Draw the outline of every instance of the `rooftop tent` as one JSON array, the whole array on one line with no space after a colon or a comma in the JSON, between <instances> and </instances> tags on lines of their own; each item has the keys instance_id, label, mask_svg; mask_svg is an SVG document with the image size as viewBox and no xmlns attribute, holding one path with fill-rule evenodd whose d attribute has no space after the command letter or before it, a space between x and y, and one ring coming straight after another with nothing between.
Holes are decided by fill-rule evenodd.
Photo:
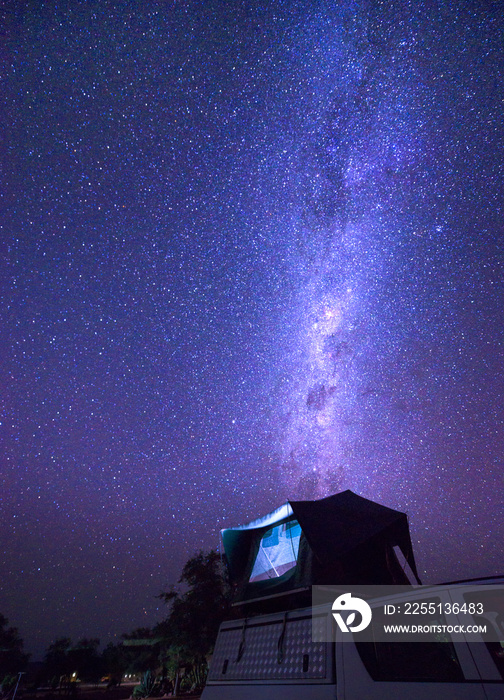
<instances>
[{"instance_id":1,"label":"rooftop tent","mask_svg":"<svg viewBox=\"0 0 504 700\"><path fill-rule=\"evenodd\" d=\"M348 490L317 501L291 501L265 516L240 527L226 529L221 532L226 560L231 581L235 589L235 602L243 603L294 594L317 584L403 584L409 582L395 554L394 547L399 549L419 583L406 515L359 496Z\"/></svg>"}]
</instances>

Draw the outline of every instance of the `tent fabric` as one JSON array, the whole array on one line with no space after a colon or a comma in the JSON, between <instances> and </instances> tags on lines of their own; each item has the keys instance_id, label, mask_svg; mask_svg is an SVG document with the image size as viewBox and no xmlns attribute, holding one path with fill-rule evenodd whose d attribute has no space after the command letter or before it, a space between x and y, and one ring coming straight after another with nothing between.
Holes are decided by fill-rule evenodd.
<instances>
[{"instance_id":1,"label":"tent fabric","mask_svg":"<svg viewBox=\"0 0 504 700\"><path fill-rule=\"evenodd\" d=\"M301 528L297 520L291 520L284 523L278 524L266 531L261 538L259 548L249 580L251 582L279 577L294 567L297 563Z\"/></svg>"},{"instance_id":2,"label":"tent fabric","mask_svg":"<svg viewBox=\"0 0 504 700\"><path fill-rule=\"evenodd\" d=\"M349 490L317 501L291 501L290 505L314 553L321 562L328 564L336 558L341 557L374 538L386 535L386 540L400 547L414 574L418 577L414 561L408 523L406 514L392 509L357 495Z\"/></svg>"},{"instance_id":3,"label":"tent fabric","mask_svg":"<svg viewBox=\"0 0 504 700\"><path fill-rule=\"evenodd\" d=\"M394 548L398 546L419 583L406 514L394 510L364 498L348 490L317 501L291 501L273 512L246 525L221 531L222 538L230 579L235 589L235 601L244 601L290 593L318 584L372 584L409 583L395 555ZM270 531L285 532L297 522L301 528L300 538L296 543L297 562L291 553L290 566L276 569L265 564L263 539ZM279 550L274 556L283 557Z\"/></svg>"},{"instance_id":4,"label":"tent fabric","mask_svg":"<svg viewBox=\"0 0 504 700\"><path fill-rule=\"evenodd\" d=\"M232 528L233 531L242 530L247 530L274 526L284 520L288 519L293 513L290 503L285 503L270 513L246 524ZM226 530L222 530L221 532L226 532Z\"/></svg>"}]
</instances>

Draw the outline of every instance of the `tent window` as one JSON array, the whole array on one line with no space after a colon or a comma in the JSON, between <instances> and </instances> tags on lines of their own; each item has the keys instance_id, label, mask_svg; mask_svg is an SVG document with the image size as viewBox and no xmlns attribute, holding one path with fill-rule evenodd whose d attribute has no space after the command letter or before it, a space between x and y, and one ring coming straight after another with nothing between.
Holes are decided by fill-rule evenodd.
<instances>
[{"instance_id":1,"label":"tent window","mask_svg":"<svg viewBox=\"0 0 504 700\"><path fill-rule=\"evenodd\" d=\"M262 537L259 549L249 581L254 582L279 577L294 567L297 561L301 531L301 527L296 519L273 527L266 531Z\"/></svg>"}]
</instances>

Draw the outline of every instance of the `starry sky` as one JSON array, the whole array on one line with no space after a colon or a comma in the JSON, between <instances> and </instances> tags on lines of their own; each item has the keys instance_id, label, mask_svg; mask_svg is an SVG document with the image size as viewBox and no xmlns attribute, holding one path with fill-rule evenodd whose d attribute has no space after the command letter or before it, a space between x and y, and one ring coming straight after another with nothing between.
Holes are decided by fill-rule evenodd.
<instances>
[{"instance_id":1,"label":"starry sky","mask_svg":"<svg viewBox=\"0 0 504 700\"><path fill-rule=\"evenodd\" d=\"M504 30L500 3L481 0L421 3L404 0L175 1L35 0L2 4L3 95L1 233L0 611L16 626L36 659L57 636L117 641L122 633L161 621L166 610L155 596L178 579L183 563L197 550L219 546L219 529L256 518L290 499L317 498L346 489L408 513L418 567L425 582L502 573L504 440L503 381Z\"/></svg>"}]
</instances>

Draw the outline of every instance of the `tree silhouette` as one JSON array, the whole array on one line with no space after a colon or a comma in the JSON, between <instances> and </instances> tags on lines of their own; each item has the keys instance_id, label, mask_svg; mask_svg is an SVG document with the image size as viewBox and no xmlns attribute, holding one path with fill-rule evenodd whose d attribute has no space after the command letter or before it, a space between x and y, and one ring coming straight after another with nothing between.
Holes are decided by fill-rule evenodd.
<instances>
[{"instance_id":1,"label":"tree silhouette","mask_svg":"<svg viewBox=\"0 0 504 700\"><path fill-rule=\"evenodd\" d=\"M57 684L62 676L68 676L71 672L71 668L68 653L72 643L70 638L62 637L57 639L48 646L44 659L44 664L47 677L53 685Z\"/></svg>"},{"instance_id":2,"label":"tree silhouette","mask_svg":"<svg viewBox=\"0 0 504 700\"><path fill-rule=\"evenodd\" d=\"M101 677L103 669L102 656L98 653L99 639L81 639L77 644L73 645L71 639L63 637L55 640L47 649L44 661L46 675L53 685L58 683L62 677L70 678L73 673L82 681L96 682Z\"/></svg>"},{"instance_id":3,"label":"tree silhouette","mask_svg":"<svg viewBox=\"0 0 504 700\"><path fill-rule=\"evenodd\" d=\"M69 665L70 663L72 673L77 673L77 677L81 680L88 682L95 682L99 680L102 674L103 668L102 660L98 650L100 643L99 639L93 638L94 639L83 638L76 645L71 647L68 651Z\"/></svg>"},{"instance_id":4,"label":"tree silhouette","mask_svg":"<svg viewBox=\"0 0 504 700\"><path fill-rule=\"evenodd\" d=\"M154 632L165 638L173 648L177 649L180 656L188 660L202 661L212 651L220 624L230 611L230 590L225 570L218 553L213 550L207 553L201 551L186 562L178 583L187 585L188 589L183 595L172 587L169 591L161 593L158 597L171 605L170 615L155 628Z\"/></svg>"},{"instance_id":5,"label":"tree silhouette","mask_svg":"<svg viewBox=\"0 0 504 700\"><path fill-rule=\"evenodd\" d=\"M0 684L6 676L15 675L21 671L23 671L27 664L29 659L29 654L23 653L23 640L19 637L17 628L8 626L8 619L0 613Z\"/></svg>"}]
</instances>

